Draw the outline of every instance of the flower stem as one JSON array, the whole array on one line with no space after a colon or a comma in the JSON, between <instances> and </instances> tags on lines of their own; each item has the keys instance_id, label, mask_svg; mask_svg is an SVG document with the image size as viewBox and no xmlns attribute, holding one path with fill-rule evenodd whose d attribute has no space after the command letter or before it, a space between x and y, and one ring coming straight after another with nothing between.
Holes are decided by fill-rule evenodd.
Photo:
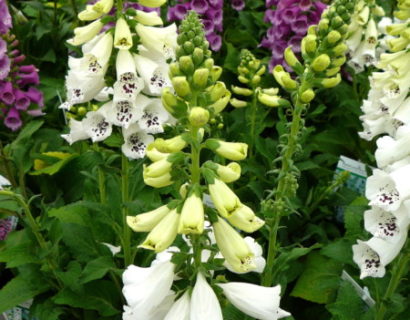
<instances>
[{"instance_id":1,"label":"flower stem","mask_svg":"<svg viewBox=\"0 0 410 320\"><path fill-rule=\"evenodd\" d=\"M116 3L117 13L117 17L120 17L122 15L123 7L123 0L117 0Z\"/></svg>"},{"instance_id":2,"label":"flower stem","mask_svg":"<svg viewBox=\"0 0 410 320\"><path fill-rule=\"evenodd\" d=\"M377 311L375 316L375 320L381 320L385 319L385 314L387 310L387 306L386 304L391 298L395 292L402 279L407 273L409 268L410 256L410 241L408 241L405 249L400 255L392 270L392 276L389 283L386 291L378 306Z\"/></svg>"},{"instance_id":3,"label":"flower stem","mask_svg":"<svg viewBox=\"0 0 410 320\"><path fill-rule=\"evenodd\" d=\"M255 88L252 88L253 92L252 103L251 101L250 109L249 122L251 134L250 133L249 148L249 158L253 157L255 141L256 141L255 128L256 130L256 119L257 103Z\"/></svg>"},{"instance_id":4,"label":"flower stem","mask_svg":"<svg viewBox=\"0 0 410 320\"><path fill-rule=\"evenodd\" d=\"M124 266L126 267L132 263L131 258L131 234L129 226L127 224L128 209L127 204L129 200L129 163L127 157L122 153L122 171L121 176L122 186L121 190L122 194L122 212L123 230L122 241L124 256Z\"/></svg>"}]
</instances>

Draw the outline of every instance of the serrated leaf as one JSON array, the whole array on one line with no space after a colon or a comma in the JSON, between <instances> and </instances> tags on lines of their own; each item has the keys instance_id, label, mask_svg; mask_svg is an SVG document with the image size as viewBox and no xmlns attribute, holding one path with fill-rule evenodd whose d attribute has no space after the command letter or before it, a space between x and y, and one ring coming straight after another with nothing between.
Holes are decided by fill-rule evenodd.
<instances>
[{"instance_id":1,"label":"serrated leaf","mask_svg":"<svg viewBox=\"0 0 410 320\"><path fill-rule=\"evenodd\" d=\"M69 205L58 208L51 209L48 213L48 216L55 217L64 223L72 223L82 225L87 227L89 222L88 209L81 202L77 202Z\"/></svg>"},{"instance_id":2,"label":"serrated leaf","mask_svg":"<svg viewBox=\"0 0 410 320\"><path fill-rule=\"evenodd\" d=\"M346 230L346 237L357 238L363 234L363 228L362 224L363 216L364 211L368 208L368 200L364 197L358 197L348 206L346 208L344 212L344 222Z\"/></svg>"},{"instance_id":3,"label":"serrated leaf","mask_svg":"<svg viewBox=\"0 0 410 320\"><path fill-rule=\"evenodd\" d=\"M343 281L340 286L337 295L336 301L326 307L332 315L332 320L361 320L364 312L365 312L365 305L364 303L355 290L352 284L346 281Z\"/></svg>"},{"instance_id":4,"label":"serrated leaf","mask_svg":"<svg viewBox=\"0 0 410 320\"><path fill-rule=\"evenodd\" d=\"M112 258L112 257L107 256L103 256L89 262L84 269L82 273L80 278L80 282L84 284L93 280L100 279L106 275L111 269L115 269L117 267L116 266Z\"/></svg>"},{"instance_id":5,"label":"serrated leaf","mask_svg":"<svg viewBox=\"0 0 410 320\"><path fill-rule=\"evenodd\" d=\"M342 265L339 263L323 256L319 252L315 251L315 252L310 253L307 259L304 271L297 281L297 282L291 293L291 296L298 297L313 302L323 304L331 302L335 298L337 287L338 289L342 269Z\"/></svg>"},{"instance_id":6,"label":"serrated leaf","mask_svg":"<svg viewBox=\"0 0 410 320\"><path fill-rule=\"evenodd\" d=\"M323 255L330 258L338 261L342 263L346 263L351 264L353 263L352 259L353 255L352 248L352 243L346 239L338 239L338 240L325 246L320 252Z\"/></svg>"}]
</instances>

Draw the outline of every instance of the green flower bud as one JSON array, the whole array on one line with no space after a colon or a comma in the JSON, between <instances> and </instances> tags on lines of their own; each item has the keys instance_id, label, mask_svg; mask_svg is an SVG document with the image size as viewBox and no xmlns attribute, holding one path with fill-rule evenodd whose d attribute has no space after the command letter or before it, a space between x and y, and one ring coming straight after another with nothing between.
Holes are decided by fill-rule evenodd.
<instances>
[{"instance_id":1,"label":"green flower bud","mask_svg":"<svg viewBox=\"0 0 410 320\"><path fill-rule=\"evenodd\" d=\"M175 107L177 106L178 100L177 102L177 97L172 93L171 92L169 87L165 87L162 92L161 99L163 105L166 110L171 114L175 112Z\"/></svg>"},{"instance_id":2,"label":"green flower bud","mask_svg":"<svg viewBox=\"0 0 410 320\"><path fill-rule=\"evenodd\" d=\"M186 74L192 74L192 71L193 73L195 67L194 66L191 56L181 56L179 59L179 63L181 71L182 71Z\"/></svg>"},{"instance_id":3,"label":"green flower bud","mask_svg":"<svg viewBox=\"0 0 410 320\"><path fill-rule=\"evenodd\" d=\"M242 108L247 106L247 102L245 101L234 98L233 97L230 101L230 103L233 107L238 108Z\"/></svg>"},{"instance_id":4,"label":"green flower bud","mask_svg":"<svg viewBox=\"0 0 410 320\"><path fill-rule=\"evenodd\" d=\"M250 72L246 67L240 66L237 68L239 74L241 75L245 75L249 73Z\"/></svg>"},{"instance_id":5,"label":"green flower bud","mask_svg":"<svg viewBox=\"0 0 410 320\"><path fill-rule=\"evenodd\" d=\"M337 42L341 39L342 36L341 35L338 31L334 30L332 30L332 32L331 30L327 36L327 41L331 44L333 44Z\"/></svg>"},{"instance_id":6,"label":"green flower bud","mask_svg":"<svg viewBox=\"0 0 410 320\"><path fill-rule=\"evenodd\" d=\"M249 62L249 66L252 70L256 71L260 66L260 60L254 59L256 60L253 60Z\"/></svg>"},{"instance_id":7,"label":"green flower bud","mask_svg":"<svg viewBox=\"0 0 410 320\"><path fill-rule=\"evenodd\" d=\"M343 55L343 56L333 59L331 65L333 67L339 67L343 65L346 61L346 56Z\"/></svg>"},{"instance_id":8,"label":"green flower bud","mask_svg":"<svg viewBox=\"0 0 410 320\"><path fill-rule=\"evenodd\" d=\"M331 88L336 86L341 82L341 78L340 74L337 74L337 76L330 78L323 79L321 82L321 85L325 88Z\"/></svg>"},{"instance_id":9,"label":"green flower bud","mask_svg":"<svg viewBox=\"0 0 410 320\"><path fill-rule=\"evenodd\" d=\"M187 95L191 94L191 91L190 86L185 76L176 76L178 77L173 77L171 81L176 93L180 96L183 97L187 96Z\"/></svg>"},{"instance_id":10,"label":"green flower bud","mask_svg":"<svg viewBox=\"0 0 410 320\"><path fill-rule=\"evenodd\" d=\"M225 92L223 96L221 98L211 105L208 107L211 108L216 113L220 113L227 105L228 104L231 97L231 92L227 90L225 90Z\"/></svg>"},{"instance_id":11,"label":"green flower bud","mask_svg":"<svg viewBox=\"0 0 410 320\"><path fill-rule=\"evenodd\" d=\"M203 62L204 57L204 53L202 49L199 48L195 48L193 52L192 57L194 64L198 66L199 65Z\"/></svg>"},{"instance_id":12,"label":"green flower bud","mask_svg":"<svg viewBox=\"0 0 410 320\"><path fill-rule=\"evenodd\" d=\"M296 72L299 73L303 72L303 67L294 53L291 48L292 47L287 47L284 52L284 56L285 60L290 67Z\"/></svg>"},{"instance_id":13,"label":"green flower bud","mask_svg":"<svg viewBox=\"0 0 410 320\"><path fill-rule=\"evenodd\" d=\"M286 89L292 90L296 89L297 85L297 82L291 78L289 73L285 73L282 77L283 88Z\"/></svg>"},{"instance_id":14,"label":"green flower bud","mask_svg":"<svg viewBox=\"0 0 410 320\"><path fill-rule=\"evenodd\" d=\"M209 111L201 107L193 107L190 112L189 116L189 120L190 124L196 127L200 127L203 126L208 123L209 117Z\"/></svg>"},{"instance_id":15,"label":"green flower bud","mask_svg":"<svg viewBox=\"0 0 410 320\"><path fill-rule=\"evenodd\" d=\"M194 49L195 48L193 43L189 41L188 41L183 44L183 47L186 53L189 54L193 53Z\"/></svg>"},{"instance_id":16,"label":"green flower bud","mask_svg":"<svg viewBox=\"0 0 410 320\"><path fill-rule=\"evenodd\" d=\"M77 111L77 114L81 116L83 116L89 111L84 107L79 107Z\"/></svg>"},{"instance_id":17,"label":"green flower bud","mask_svg":"<svg viewBox=\"0 0 410 320\"><path fill-rule=\"evenodd\" d=\"M207 84L208 80L209 72L210 74L209 69L205 68L196 69L193 75L193 82L196 87L201 88L205 88Z\"/></svg>"},{"instance_id":18,"label":"green flower bud","mask_svg":"<svg viewBox=\"0 0 410 320\"><path fill-rule=\"evenodd\" d=\"M255 75L251 80L251 84L256 85L260 83L261 79L262 78L258 75Z\"/></svg>"},{"instance_id":19,"label":"green flower bud","mask_svg":"<svg viewBox=\"0 0 410 320\"><path fill-rule=\"evenodd\" d=\"M171 79L173 77L182 75L182 73L179 67L179 64L175 62L169 65L169 71Z\"/></svg>"},{"instance_id":20,"label":"green flower bud","mask_svg":"<svg viewBox=\"0 0 410 320\"><path fill-rule=\"evenodd\" d=\"M315 92L311 89L306 89L300 96L300 100L304 103L309 103L313 100L315 96Z\"/></svg>"},{"instance_id":21,"label":"green flower bud","mask_svg":"<svg viewBox=\"0 0 410 320\"><path fill-rule=\"evenodd\" d=\"M346 44L342 43L340 43L340 44L333 48L332 50L334 54L338 56L339 55L344 55L346 51L348 48Z\"/></svg>"},{"instance_id":22,"label":"green flower bud","mask_svg":"<svg viewBox=\"0 0 410 320\"><path fill-rule=\"evenodd\" d=\"M216 82L215 85L212 86L207 89L208 92L210 96L211 101L214 102L215 102L225 95L228 90L226 88L224 83L222 82Z\"/></svg>"},{"instance_id":23,"label":"green flower bud","mask_svg":"<svg viewBox=\"0 0 410 320\"><path fill-rule=\"evenodd\" d=\"M330 60L329 56L326 54L322 54L320 55L314 59L311 66L313 70L317 72L321 72L325 70L329 67L331 61Z\"/></svg>"},{"instance_id":24,"label":"green flower bud","mask_svg":"<svg viewBox=\"0 0 410 320\"><path fill-rule=\"evenodd\" d=\"M327 69L326 72L326 76L333 76L337 74L340 70L340 67L334 67L336 68Z\"/></svg>"},{"instance_id":25,"label":"green flower bud","mask_svg":"<svg viewBox=\"0 0 410 320\"><path fill-rule=\"evenodd\" d=\"M320 31L324 31L328 30L329 26L329 20L327 19L321 19L318 25L319 32Z\"/></svg>"},{"instance_id":26,"label":"green flower bud","mask_svg":"<svg viewBox=\"0 0 410 320\"><path fill-rule=\"evenodd\" d=\"M337 29L344 24L344 20L341 17L337 16L333 18L330 23L331 23L331 27L334 29Z\"/></svg>"},{"instance_id":27,"label":"green flower bud","mask_svg":"<svg viewBox=\"0 0 410 320\"><path fill-rule=\"evenodd\" d=\"M301 50L303 54L310 54L315 52L317 48L317 41L316 43L317 37L313 35L307 35L302 39L301 46Z\"/></svg>"},{"instance_id":28,"label":"green flower bud","mask_svg":"<svg viewBox=\"0 0 410 320\"><path fill-rule=\"evenodd\" d=\"M246 84L249 83L249 79L248 79L245 77L240 75L239 77L238 75L238 80L242 83Z\"/></svg>"},{"instance_id":29,"label":"green flower bud","mask_svg":"<svg viewBox=\"0 0 410 320\"><path fill-rule=\"evenodd\" d=\"M290 106L290 102L285 99L282 99L282 98L276 95L271 95L261 92L259 92L257 97L259 101L260 102L265 105L269 107L285 107Z\"/></svg>"},{"instance_id":30,"label":"green flower bud","mask_svg":"<svg viewBox=\"0 0 410 320\"><path fill-rule=\"evenodd\" d=\"M211 71L213 69L214 65L214 60L211 58L209 58L205 60L204 65L207 68Z\"/></svg>"},{"instance_id":31,"label":"green flower bud","mask_svg":"<svg viewBox=\"0 0 410 320\"><path fill-rule=\"evenodd\" d=\"M212 80L213 81L217 81L220 77L222 73L223 69L219 66L215 66L211 69L210 73Z\"/></svg>"},{"instance_id":32,"label":"green flower bud","mask_svg":"<svg viewBox=\"0 0 410 320\"><path fill-rule=\"evenodd\" d=\"M247 88L244 88L236 86L231 86L232 91L236 94L245 96L249 96L253 94L253 91Z\"/></svg>"},{"instance_id":33,"label":"green flower bud","mask_svg":"<svg viewBox=\"0 0 410 320\"><path fill-rule=\"evenodd\" d=\"M264 74L266 70L266 66L264 64L257 72L256 74L260 76Z\"/></svg>"}]
</instances>

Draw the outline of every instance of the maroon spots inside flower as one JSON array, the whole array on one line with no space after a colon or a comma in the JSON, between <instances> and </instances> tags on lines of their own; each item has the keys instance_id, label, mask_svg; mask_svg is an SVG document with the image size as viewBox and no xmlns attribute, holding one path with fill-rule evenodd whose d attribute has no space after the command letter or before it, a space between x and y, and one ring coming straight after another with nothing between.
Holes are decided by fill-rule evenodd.
<instances>
[{"instance_id":1,"label":"maroon spots inside flower","mask_svg":"<svg viewBox=\"0 0 410 320\"><path fill-rule=\"evenodd\" d=\"M128 141L131 146L130 148L132 152L133 152L137 153L139 157L143 157L145 153L146 147L145 143L143 143L138 135L139 134L131 134L133 135L129 136Z\"/></svg>"},{"instance_id":2,"label":"maroon spots inside flower","mask_svg":"<svg viewBox=\"0 0 410 320\"><path fill-rule=\"evenodd\" d=\"M96 124L97 125L93 128L91 130L96 137L98 138L103 137L106 133L109 127L109 123L104 120L106 119L104 119L102 120Z\"/></svg>"},{"instance_id":3,"label":"maroon spots inside flower","mask_svg":"<svg viewBox=\"0 0 410 320\"><path fill-rule=\"evenodd\" d=\"M121 101L116 102L116 107L117 111L116 116L117 121L118 121L123 124L125 123L129 123L133 117L133 115L131 111L132 107L131 101L123 100Z\"/></svg>"}]
</instances>

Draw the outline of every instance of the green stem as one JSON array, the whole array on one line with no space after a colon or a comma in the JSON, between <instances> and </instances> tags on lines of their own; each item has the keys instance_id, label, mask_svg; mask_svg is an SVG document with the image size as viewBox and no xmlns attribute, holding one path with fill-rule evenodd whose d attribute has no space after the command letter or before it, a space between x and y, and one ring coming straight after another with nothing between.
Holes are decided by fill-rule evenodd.
<instances>
[{"instance_id":1,"label":"green stem","mask_svg":"<svg viewBox=\"0 0 410 320\"><path fill-rule=\"evenodd\" d=\"M122 15L123 7L123 1L121 0L117 0L116 3L117 13L117 17L120 17Z\"/></svg>"},{"instance_id":2,"label":"green stem","mask_svg":"<svg viewBox=\"0 0 410 320\"><path fill-rule=\"evenodd\" d=\"M76 0L70 0L71 6L76 17L78 16L78 9L76 4Z\"/></svg>"},{"instance_id":3,"label":"green stem","mask_svg":"<svg viewBox=\"0 0 410 320\"><path fill-rule=\"evenodd\" d=\"M255 88L252 88L252 89L254 93L253 94L252 101L250 107L250 115L249 119L250 125L250 130L249 151L249 158L253 157L255 141L256 141L255 128L256 130L256 120L257 102Z\"/></svg>"},{"instance_id":4,"label":"green stem","mask_svg":"<svg viewBox=\"0 0 410 320\"><path fill-rule=\"evenodd\" d=\"M129 226L127 224L128 209L127 204L129 200L129 163L127 157L122 153L122 186L121 190L122 194L122 211L123 231L122 240L124 255L124 266L126 267L132 263L131 256L132 258L131 251L131 234Z\"/></svg>"},{"instance_id":5,"label":"green stem","mask_svg":"<svg viewBox=\"0 0 410 320\"><path fill-rule=\"evenodd\" d=\"M375 316L375 320L385 320L385 314L387 310L387 306L386 304L391 298L397 289L403 277L407 274L410 260L410 253L409 249L410 245L410 241L407 241L407 245L403 253L401 253L392 271L392 276L389 283L386 291L383 297L380 302L380 304L377 309L377 312Z\"/></svg>"}]
</instances>

